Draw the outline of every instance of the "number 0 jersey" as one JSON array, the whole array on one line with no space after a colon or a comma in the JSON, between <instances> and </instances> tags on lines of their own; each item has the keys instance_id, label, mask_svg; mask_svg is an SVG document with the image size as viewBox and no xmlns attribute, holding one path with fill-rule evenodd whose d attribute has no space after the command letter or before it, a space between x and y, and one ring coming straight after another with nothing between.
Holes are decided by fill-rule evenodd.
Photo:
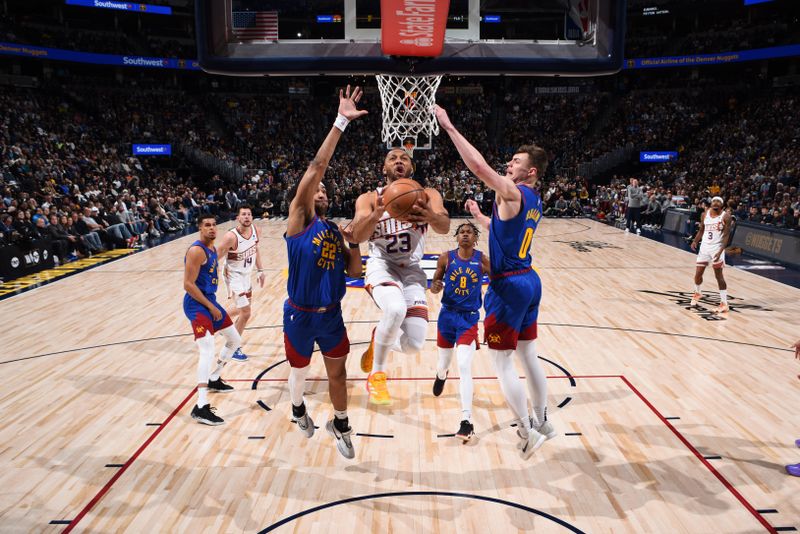
<instances>
[{"instance_id":1,"label":"number 0 jersey","mask_svg":"<svg viewBox=\"0 0 800 534\"><path fill-rule=\"evenodd\" d=\"M496 202L494 205L489 234L489 251L492 276L527 269L531 267L532 260L530 251L533 237L541 217L542 201L538 193L529 187L522 185L517 185L522 195L521 200L520 212L513 218L503 222L499 217Z\"/></svg>"}]
</instances>

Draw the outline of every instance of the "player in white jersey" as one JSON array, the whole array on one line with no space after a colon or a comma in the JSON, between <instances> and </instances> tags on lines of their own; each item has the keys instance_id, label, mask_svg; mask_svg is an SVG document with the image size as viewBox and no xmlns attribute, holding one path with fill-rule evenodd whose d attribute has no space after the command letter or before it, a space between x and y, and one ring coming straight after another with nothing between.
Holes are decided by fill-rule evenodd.
<instances>
[{"instance_id":1,"label":"player in white jersey","mask_svg":"<svg viewBox=\"0 0 800 534\"><path fill-rule=\"evenodd\" d=\"M721 197L715 196L711 202L711 207L705 211L701 218L698 232L691 245L692 250L697 250L698 244L701 240L696 262L696 270L694 279L695 287L690 306L696 306L701 297L701 287L704 272L709 263L711 264L718 284L720 295L720 303L715 313L725 313L729 311L727 299L727 285L723 275L723 269L725 261L725 247L728 242L731 225L731 215L723 209L725 203Z\"/></svg>"},{"instance_id":2,"label":"player in white jersey","mask_svg":"<svg viewBox=\"0 0 800 534\"><path fill-rule=\"evenodd\" d=\"M383 189L379 187L378 191L365 193L357 198L355 215L351 227L345 231L349 242L362 242L369 239L369 258L367 264L366 285L375 302L383 313L375 329L368 350L362 355L361 369L369 374L367 384L370 401L375 404L391 404L391 399L386 384L386 372L388 353L394 349L411 355L420 351L424 343L427 331L428 311L426 298L427 278L420 264L424 250L424 239L429 227L439 234L449 233L450 220L439 191L426 187L427 202L418 200L408 216L401 221L393 218L385 211L381 194ZM391 149L384 160L383 172L387 185L400 178L410 178L414 170L413 162L406 150Z\"/></svg>"},{"instance_id":3,"label":"player in white jersey","mask_svg":"<svg viewBox=\"0 0 800 534\"><path fill-rule=\"evenodd\" d=\"M265 277L258 249L259 235L253 222L252 211L248 205L239 206L237 218L237 226L226 233L221 241L217 246L217 254L220 259L227 258L223 271L229 299L235 299L236 310L229 314L235 319L235 328L241 335L251 315L252 281L252 274L254 265L258 272L258 280L260 287L264 287ZM248 358L239 347L232 357L236 360L245 362Z\"/></svg>"}]
</instances>

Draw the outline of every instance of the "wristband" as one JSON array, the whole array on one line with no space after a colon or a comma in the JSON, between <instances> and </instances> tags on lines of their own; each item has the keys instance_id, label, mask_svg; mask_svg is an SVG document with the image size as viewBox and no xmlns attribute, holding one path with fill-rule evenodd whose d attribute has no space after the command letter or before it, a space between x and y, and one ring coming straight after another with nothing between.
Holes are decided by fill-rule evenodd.
<instances>
[{"instance_id":1,"label":"wristband","mask_svg":"<svg viewBox=\"0 0 800 534\"><path fill-rule=\"evenodd\" d=\"M352 243L348 242L348 247L351 249L358 249L360 248L360 244L356 243Z\"/></svg>"},{"instance_id":2,"label":"wristband","mask_svg":"<svg viewBox=\"0 0 800 534\"><path fill-rule=\"evenodd\" d=\"M341 131L344 132L346 128L349 123L349 119L347 119L344 115L340 114L339 113L333 125Z\"/></svg>"}]
</instances>

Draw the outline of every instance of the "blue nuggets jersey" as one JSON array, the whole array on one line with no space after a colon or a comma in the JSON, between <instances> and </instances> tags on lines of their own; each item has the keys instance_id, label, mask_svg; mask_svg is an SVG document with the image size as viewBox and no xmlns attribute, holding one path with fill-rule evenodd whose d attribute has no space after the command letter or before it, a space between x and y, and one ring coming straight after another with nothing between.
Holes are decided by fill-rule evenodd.
<instances>
[{"instance_id":1,"label":"blue nuggets jersey","mask_svg":"<svg viewBox=\"0 0 800 534\"><path fill-rule=\"evenodd\" d=\"M216 294L218 285L218 265L216 249L207 247L198 239L191 246L199 246L206 253L206 262L200 267L195 284L205 296Z\"/></svg>"},{"instance_id":2,"label":"blue nuggets jersey","mask_svg":"<svg viewBox=\"0 0 800 534\"><path fill-rule=\"evenodd\" d=\"M520 212L512 219L503 222L499 217L496 204L494 205L489 234L489 244L491 271L493 276L501 274L530 268L532 261L530 250L533 236L541 218L542 203L539 194L527 186L517 185L522 195Z\"/></svg>"},{"instance_id":3,"label":"blue nuggets jersey","mask_svg":"<svg viewBox=\"0 0 800 534\"><path fill-rule=\"evenodd\" d=\"M483 254L479 251L474 251L472 257L468 260L461 259L457 250L448 251L448 266L444 276L444 288L442 303L447 309L457 311L476 311L480 309L482 302L481 294L482 276L481 262Z\"/></svg>"},{"instance_id":4,"label":"blue nuggets jersey","mask_svg":"<svg viewBox=\"0 0 800 534\"><path fill-rule=\"evenodd\" d=\"M285 238L287 243L289 267L287 289L290 300L297 305L311 308L328 306L339 303L345 295L346 288L345 275L345 262L343 250L343 240L338 228L335 224L319 218L315 216L307 228L299 234Z\"/></svg>"}]
</instances>

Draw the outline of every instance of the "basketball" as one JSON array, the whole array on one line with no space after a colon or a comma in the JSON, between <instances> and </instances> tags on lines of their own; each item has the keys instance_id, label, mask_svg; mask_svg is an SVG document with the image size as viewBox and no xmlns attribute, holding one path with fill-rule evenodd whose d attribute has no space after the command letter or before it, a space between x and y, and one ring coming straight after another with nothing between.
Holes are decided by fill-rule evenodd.
<instances>
[{"instance_id":1,"label":"basketball","mask_svg":"<svg viewBox=\"0 0 800 534\"><path fill-rule=\"evenodd\" d=\"M386 211L394 218L401 219L410 212L417 199L422 199L427 197L423 187L417 182L411 179L402 178L394 181L383 190L382 195Z\"/></svg>"}]
</instances>

